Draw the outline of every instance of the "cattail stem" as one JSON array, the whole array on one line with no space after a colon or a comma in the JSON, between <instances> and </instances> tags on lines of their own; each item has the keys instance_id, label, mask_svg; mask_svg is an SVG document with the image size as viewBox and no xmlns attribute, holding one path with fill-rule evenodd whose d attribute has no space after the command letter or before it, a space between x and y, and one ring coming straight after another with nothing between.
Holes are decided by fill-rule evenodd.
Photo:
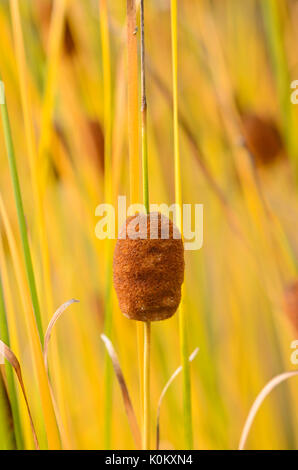
<instances>
[{"instance_id":1,"label":"cattail stem","mask_svg":"<svg viewBox=\"0 0 298 470\"><path fill-rule=\"evenodd\" d=\"M172 49L172 69L173 91L173 116L174 138L175 179L175 201L181 209L182 205L181 169L180 161L179 138L178 103L178 67L177 38L177 0L171 0L171 27ZM185 447L191 450L193 446L192 427L191 402L190 370L188 358L188 347L185 314L185 309L182 297L182 302L179 311L179 325L180 347L180 351L183 370L183 401L184 427ZM181 216L176 217L178 227L183 237Z\"/></svg>"},{"instance_id":2,"label":"cattail stem","mask_svg":"<svg viewBox=\"0 0 298 470\"><path fill-rule=\"evenodd\" d=\"M128 136L129 158L130 192L130 204L139 203L139 194L140 190L139 183L139 121L138 116L139 112L138 93L138 65L137 42L136 9L136 0L127 0L127 69L128 91ZM143 325L137 321L137 333L138 355L139 374L140 394L141 409L143 409L143 384L144 336Z\"/></svg>"},{"instance_id":3,"label":"cattail stem","mask_svg":"<svg viewBox=\"0 0 298 470\"><path fill-rule=\"evenodd\" d=\"M6 364L5 370L6 374L7 381L7 385L11 407L13 420L13 429L15 436L17 447L19 450L24 448L24 442L20 418L20 413L17 396L14 380L12 368L10 364ZM1 337L4 342L10 347L10 340L7 319L6 309L3 289L1 275L0 278L0 325Z\"/></svg>"},{"instance_id":4,"label":"cattail stem","mask_svg":"<svg viewBox=\"0 0 298 470\"><path fill-rule=\"evenodd\" d=\"M111 204L113 199L111 149L112 127L111 107L112 103L111 80L111 62L109 34L108 13L107 0L99 0L100 22L102 49L103 75L104 101L104 193L105 201ZM111 446L112 401L112 365L106 352L104 364L104 427L105 431L104 436L104 447L108 450ZM111 338L112 328L112 289L111 285L112 273L112 247L111 240L106 240L105 255L106 253L105 266L106 281L105 290L105 316L104 331L107 336Z\"/></svg>"},{"instance_id":5,"label":"cattail stem","mask_svg":"<svg viewBox=\"0 0 298 470\"><path fill-rule=\"evenodd\" d=\"M31 334L30 338L34 352L34 357L37 374L42 405L45 421L49 449L60 449L60 438L58 430L53 406L50 393L48 378L44 366L42 352L43 334L39 304L31 255L21 192L15 157L7 106L5 102L1 106L1 112L5 142L14 194L21 238L24 258L27 277L32 303L33 311L27 311L28 325Z\"/></svg>"},{"instance_id":6,"label":"cattail stem","mask_svg":"<svg viewBox=\"0 0 298 470\"><path fill-rule=\"evenodd\" d=\"M144 0L141 0L140 5L141 41L141 118L142 156L143 193L143 202L147 213L149 213L149 195L148 172L148 160L147 137L147 104L146 91L145 68L145 50L144 27ZM143 405L143 449L146 450L150 449L150 347L151 325L149 320L144 325L144 360Z\"/></svg>"},{"instance_id":7,"label":"cattail stem","mask_svg":"<svg viewBox=\"0 0 298 470\"><path fill-rule=\"evenodd\" d=\"M151 326L151 321L144 322L144 403L143 426L143 450L150 450L150 360Z\"/></svg>"},{"instance_id":8,"label":"cattail stem","mask_svg":"<svg viewBox=\"0 0 298 470\"><path fill-rule=\"evenodd\" d=\"M142 133L142 164L143 186L143 199L147 214L149 212L149 196L148 173L148 162L147 139L147 104L146 91L145 68L145 50L144 27L144 2L145 1L141 0L140 7L141 34L141 113L142 121L141 119Z\"/></svg>"}]
</instances>

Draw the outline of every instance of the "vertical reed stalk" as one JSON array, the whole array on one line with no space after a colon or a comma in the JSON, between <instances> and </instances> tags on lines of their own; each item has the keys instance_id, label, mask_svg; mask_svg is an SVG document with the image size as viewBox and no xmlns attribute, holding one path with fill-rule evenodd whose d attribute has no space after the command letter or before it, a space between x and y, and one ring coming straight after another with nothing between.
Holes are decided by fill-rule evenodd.
<instances>
[{"instance_id":1,"label":"vertical reed stalk","mask_svg":"<svg viewBox=\"0 0 298 470\"><path fill-rule=\"evenodd\" d=\"M139 124L138 115L139 111L138 96L138 67L137 44L136 6L136 0L127 0L127 50L128 48L127 62L128 76L127 74L128 84L128 133L130 177L130 200L131 204L138 203L140 190L139 179Z\"/></svg>"},{"instance_id":2,"label":"vertical reed stalk","mask_svg":"<svg viewBox=\"0 0 298 470\"><path fill-rule=\"evenodd\" d=\"M43 340L43 336L39 306L31 256L28 239L22 199L14 152L10 126L6 102L1 105L1 112L4 131L5 143L8 157L11 176L20 231L28 283L30 291L33 309L27 312L27 319L30 332L30 339L34 352L34 357L37 373L47 435L49 449L60 449L60 439L57 427L53 406L51 399L47 375L44 367L41 344Z\"/></svg>"},{"instance_id":3,"label":"vertical reed stalk","mask_svg":"<svg viewBox=\"0 0 298 470\"><path fill-rule=\"evenodd\" d=\"M37 293L36 285L28 239L22 199L14 152L9 121L6 103L1 104L1 112L6 146L14 194L20 231L24 257L27 277L34 311L36 323L38 328L41 343L43 344L43 333L42 326L39 303Z\"/></svg>"},{"instance_id":4,"label":"vertical reed stalk","mask_svg":"<svg viewBox=\"0 0 298 470\"><path fill-rule=\"evenodd\" d=\"M9 398L11 406L13 421L13 427L16 441L17 449L24 449L24 443L20 419L19 409L16 390L14 380L13 374L13 370L10 364L6 364L5 371L6 371L7 383ZM1 338L10 348L10 340L8 327L7 320L6 309L3 289L2 280L0 276L0 328Z\"/></svg>"},{"instance_id":5,"label":"vertical reed stalk","mask_svg":"<svg viewBox=\"0 0 298 470\"><path fill-rule=\"evenodd\" d=\"M45 213L43 205L42 188L38 177L40 160L37 159L37 148L35 140L32 111L30 104L29 80L22 27L19 4L19 0L10 0L10 6L14 41L18 72L22 108L24 119L25 134L32 184L34 205L36 209L36 219L37 235L39 236L41 261L43 281L43 289L45 301L43 305L43 314L41 320L45 320L53 313L54 307L52 284L51 280L50 259L47 233L46 228ZM59 366L57 344L55 340L52 349L52 353L55 365L53 373L55 377L59 377ZM56 379L57 389L60 393L60 381ZM62 400L60 406L64 406Z\"/></svg>"},{"instance_id":6,"label":"vertical reed stalk","mask_svg":"<svg viewBox=\"0 0 298 470\"><path fill-rule=\"evenodd\" d=\"M136 4L136 0L127 0L127 69L128 91L128 134L129 156L130 192L130 204L139 203L140 188L139 181L139 122L138 115L139 111L138 94L138 66L137 43ZM139 376L141 404L143 410L143 377L144 373L143 369L144 353L144 336L143 325L137 321L138 358L139 368Z\"/></svg>"},{"instance_id":7,"label":"vertical reed stalk","mask_svg":"<svg viewBox=\"0 0 298 470\"><path fill-rule=\"evenodd\" d=\"M143 430L143 450L150 450L150 356L151 334L151 321L144 322L144 386L144 395Z\"/></svg>"},{"instance_id":8,"label":"vertical reed stalk","mask_svg":"<svg viewBox=\"0 0 298 470\"><path fill-rule=\"evenodd\" d=\"M38 233L41 246L42 267L43 271L45 298L49 316L53 313L53 306L51 280L50 274L48 246L46 233L45 218L41 190L41 185L38 176L39 167L38 167L37 150L35 140L32 113L30 107L28 74L23 36L19 5L19 0L10 0L10 4L12 24L16 55L20 89L21 101L24 119L25 135L29 161L32 182L33 194L36 210Z\"/></svg>"},{"instance_id":9,"label":"vertical reed stalk","mask_svg":"<svg viewBox=\"0 0 298 470\"><path fill-rule=\"evenodd\" d=\"M16 295L16 290L18 286L14 285L14 290L13 295L9 279L6 259L4 250L2 236L0 236L0 255L1 277L4 292L5 310L8 327L10 346L18 358L21 357L19 341L19 335L17 331L17 324L19 320L19 315L15 315L15 309L13 299ZM26 405L20 391L15 384L19 410L19 414L21 421L22 433L24 444L24 448L28 449L33 448L32 430L27 415ZM16 264L16 257L15 259L16 249L14 255L12 255L12 244L14 244L14 240L12 240L12 230L10 226L8 230L7 224L10 225L8 219L2 200L0 194L0 212L3 225L3 229L6 235L12 258L12 263L15 270ZM21 294L21 301L22 305L26 304L24 298ZM25 277L25 272L24 275L24 286L26 282ZM20 284L16 278L16 284ZM27 296L29 299L29 294Z\"/></svg>"},{"instance_id":10,"label":"vertical reed stalk","mask_svg":"<svg viewBox=\"0 0 298 470\"><path fill-rule=\"evenodd\" d=\"M141 122L142 152L142 164L143 186L143 201L147 213L149 213L149 196L148 173L148 161L147 138L147 106L146 91L145 68L145 50L144 27L144 0L141 0L140 7L141 35L141 114L142 118ZM151 322L149 321L144 323L144 376L143 391L144 395L143 400L143 449L146 450L150 449L150 351L151 329Z\"/></svg>"},{"instance_id":11,"label":"vertical reed stalk","mask_svg":"<svg viewBox=\"0 0 298 470\"><path fill-rule=\"evenodd\" d=\"M105 0L99 0L101 38L103 70L104 108L104 195L106 203L113 203L112 184L112 162L111 158L112 120L111 72L110 48L107 1ZM111 434L112 412L112 365L107 352L105 352L104 371L104 449L111 449ZM105 302L105 315L104 332L107 337L111 337L112 329L112 290L111 286L112 278L112 244L111 240L106 240L106 263L105 267L106 271Z\"/></svg>"},{"instance_id":12,"label":"vertical reed stalk","mask_svg":"<svg viewBox=\"0 0 298 470\"><path fill-rule=\"evenodd\" d=\"M178 109L178 72L177 33L177 0L171 0L171 29L172 51L172 69L173 91L173 116L174 138L175 181L175 202L182 208L181 167L180 162ZM193 445L192 426L191 399L190 368L188 358L188 348L184 301L182 297L182 302L179 311L180 349L181 358L183 369L183 399L184 421L184 426L185 448L192 449ZM177 217L176 219L182 235L182 219Z\"/></svg>"},{"instance_id":13,"label":"vertical reed stalk","mask_svg":"<svg viewBox=\"0 0 298 470\"><path fill-rule=\"evenodd\" d=\"M142 164L143 186L143 200L147 213L149 213L149 196L148 173L148 161L147 138L147 105L146 90L145 57L145 49L144 26L144 0L141 0L140 7L141 34L141 115L142 119L141 123L142 137Z\"/></svg>"}]
</instances>

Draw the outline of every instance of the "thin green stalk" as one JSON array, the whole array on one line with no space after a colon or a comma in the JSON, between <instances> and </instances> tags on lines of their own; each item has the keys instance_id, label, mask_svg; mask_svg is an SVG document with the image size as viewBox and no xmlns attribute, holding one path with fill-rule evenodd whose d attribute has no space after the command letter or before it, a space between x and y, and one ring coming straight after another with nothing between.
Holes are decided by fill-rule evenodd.
<instances>
[{"instance_id":1,"label":"thin green stalk","mask_svg":"<svg viewBox=\"0 0 298 470\"><path fill-rule=\"evenodd\" d=\"M128 139L129 161L130 191L130 204L139 203L140 184L139 183L139 110L138 87L138 57L136 15L136 0L126 0L127 14L127 85L128 123ZM141 410L143 410L143 400L144 396L143 383L144 369L143 371L144 361L144 332L143 325L138 321L136 326L137 332L137 344L139 372L140 401L141 405Z\"/></svg>"},{"instance_id":2,"label":"thin green stalk","mask_svg":"<svg viewBox=\"0 0 298 470\"><path fill-rule=\"evenodd\" d=\"M171 0L171 28L172 50L172 69L173 91L173 116L174 138L175 179L175 201L181 209L182 206L181 166L180 163L179 136L178 105L178 78L177 27L177 0ZM179 311L180 352L183 369L183 401L184 423L184 428L185 448L192 449L193 445L192 424L190 368L188 358L188 349L187 332L185 314L185 308L182 295L182 302ZM181 217L177 217L177 221L179 228L182 234L182 224Z\"/></svg>"},{"instance_id":3,"label":"thin green stalk","mask_svg":"<svg viewBox=\"0 0 298 470\"><path fill-rule=\"evenodd\" d=\"M145 49L144 26L144 2L145 1L141 0L140 9L141 33L141 114L142 118L141 122L142 126L142 164L143 186L143 200L147 213L149 213L149 195L148 172L148 161L147 138L147 104L146 91L145 68Z\"/></svg>"},{"instance_id":4,"label":"thin green stalk","mask_svg":"<svg viewBox=\"0 0 298 470\"><path fill-rule=\"evenodd\" d=\"M111 146L112 140L112 122L111 111L112 105L111 82L111 68L110 47L108 17L107 0L99 0L101 39L103 70L104 110L104 172L104 194L106 203L113 203L112 182L112 162L111 158L112 152ZM106 351L105 353L104 366L104 448L107 450L111 448L112 400L113 383L112 381L113 375L112 364ZM105 314L104 331L106 336L110 338L112 331L112 244L111 240L106 240L106 275L105 298Z\"/></svg>"},{"instance_id":5,"label":"thin green stalk","mask_svg":"<svg viewBox=\"0 0 298 470\"><path fill-rule=\"evenodd\" d=\"M2 377L0 372L0 450L10 450L14 449L13 436L10 429L8 424L10 416L9 416L7 408L7 401L6 397L5 388Z\"/></svg>"},{"instance_id":6,"label":"thin green stalk","mask_svg":"<svg viewBox=\"0 0 298 470\"><path fill-rule=\"evenodd\" d=\"M5 143L8 156L10 170L13 187L21 237L26 270L33 310L27 312L28 325L30 329L30 340L34 353L34 358L38 379L48 441L48 445L50 449L60 449L60 438L58 430L46 372L43 361L42 348L44 342L40 312L30 250L29 245L20 187L17 171L9 119L6 102L1 105L1 112L4 131Z\"/></svg>"},{"instance_id":7,"label":"thin green stalk","mask_svg":"<svg viewBox=\"0 0 298 470\"><path fill-rule=\"evenodd\" d=\"M34 275L31 255L30 251L25 218L22 199L20 186L15 158L10 125L6 102L4 102L1 106L2 121L4 130L5 142L8 157L11 176L14 194L21 237L27 277L30 290L31 298L36 321L37 326L41 343L43 346L43 333L41 317L35 279Z\"/></svg>"},{"instance_id":8,"label":"thin green stalk","mask_svg":"<svg viewBox=\"0 0 298 470\"><path fill-rule=\"evenodd\" d=\"M146 92L145 69L145 50L144 27L144 0L141 0L140 7L141 35L141 112L142 118L141 122L142 154L143 195L143 202L147 213L149 213L149 192L148 169L147 129L147 105ZM144 323L144 359L143 398L143 450L150 450L150 358L151 322L149 321Z\"/></svg>"},{"instance_id":9,"label":"thin green stalk","mask_svg":"<svg viewBox=\"0 0 298 470\"><path fill-rule=\"evenodd\" d=\"M17 447L17 449L24 449L24 443L19 412L19 408L18 404L16 391L15 384L13 376L13 370L10 364L6 362L5 367L7 383L9 398L11 406L13 421L13 426ZM1 277L0 278L0 336L3 341L10 347L10 341L7 320L6 310L4 298L4 295Z\"/></svg>"},{"instance_id":10,"label":"thin green stalk","mask_svg":"<svg viewBox=\"0 0 298 470\"><path fill-rule=\"evenodd\" d=\"M143 427L143 450L150 450L150 359L151 337L151 321L144 322L144 404Z\"/></svg>"}]
</instances>

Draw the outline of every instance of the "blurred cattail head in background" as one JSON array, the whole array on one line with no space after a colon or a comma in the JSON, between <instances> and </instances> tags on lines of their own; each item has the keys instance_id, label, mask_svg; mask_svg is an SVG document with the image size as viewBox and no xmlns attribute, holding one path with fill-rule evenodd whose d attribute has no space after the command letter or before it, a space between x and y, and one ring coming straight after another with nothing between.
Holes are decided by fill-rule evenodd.
<instances>
[{"instance_id":1,"label":"blurred cattail head in background","mask_svg":"<svg viewBox=\"0 0 298 470\"><path fill-rule=\"evenodd\" d=\"M245 112L241 115L243 130L243 136L245 140L245 143L249 151L254 158L255 164L258 166L269 166L276 161L282 155L283 147L282 139L278 128L273 120L267 117L261 116L251 112Z\"/></svg>"}]
</instances>

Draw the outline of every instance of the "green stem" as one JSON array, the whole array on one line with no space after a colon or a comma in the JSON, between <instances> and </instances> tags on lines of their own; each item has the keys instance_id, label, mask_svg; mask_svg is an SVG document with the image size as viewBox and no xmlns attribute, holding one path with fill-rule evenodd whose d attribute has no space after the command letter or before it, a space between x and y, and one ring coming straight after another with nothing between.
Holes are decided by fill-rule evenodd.
<instances>
[{"instance_id":1,"label":"green stem","mask_svg":"<svg viewBox=\"0 0 298 470\"><path fill-rule=\"evenodd\" d=\"M111 114L112 104L111 81L111 61L109 31L108 10L107 0L99 0L100 16L101 47L102 53L104 101L104 192L105 201L111 204L113 200L111 146L112 148L112 119ZM108 451L111 447L112 421L112 405L113 377L112 364L106 351L105 353L104 362L104 448ZM104 331L107 337L111 338L112 326L112 240L106 240L106 274L105 297L105 310Z\"/></svg>"},{"instance_id":2,"label":"green stem","mask_svg":"<svg viewBox=\"0 0 298 470\"><path fill-rule=\"evenodd\" d=\"M140 6L141 38L141 112L142 118L141 122L142 140L142 164L143 186L143 202L147 213L149 213L149 189L148 166L147 132L147 105L146 92L145 69L145 50L144 27L144 0L141 0ZM150 450L150 358L151 326L151 322L149 321L144 323L144 359L143 398L143 450Z\"/></svg>"},{"instance_id":3,"label":"green stem","mask_svg":"<svg viewBox=\"0 0 298 470\"><path fill-rule=\"evenodd\" d=\"M151 326L151 321L144 322L144 398L143 431L143 450L150 450L150 360Z\"/></svg>"},{"instance_id":4,"label":"green stem","mask_svg":"<svg viewBox=\"0 0 298 470\"><path fill-rule=\"evenodd\" d=\"M144 27L144 4L143 0L141 0L140 9L141 33L141 114L142 118L141 122L142 128L142 165L143 187L143 200L145 208L147 213L149 213L149 192L148 169L148 161L147 138L147 103L146 92L145 69L145 50Z\"/></svg>"},{"instance_id":5,"label":"green stem","mask_svg":"<svg viewBox=\"0 0 298 470\"><path fill-rule=\"evenodd\" d=\"M175 195L176 203L181 209L182 205L181 170L180 160L179 139L178 100L178 82L177 78L178 74L177 31L177 0L171 0L171 27L172 49L172 69L173 91L173 116L174 138L175 177ZM184 429L185 445L186 449L192 449L193 445L192 424L191 390L190 371L190 367L188 359L188 349L187 332L185 314L185 308L182 295L182 303L179 309L179 324L180 346L180 351L183 370L183 402L184 424ZM177 222L182 234L182 222L180 216Z\"/></svg>"},{"instance_id":6,"label":"green stem","mask_svg":"<svg viewBox=\"0 0 298 470\"><path fill-rule=\"evenodd\" d=\"M8 393L11 406L13 421L14 432L17 446L18 450L24 449L24 444L20 418L16 391L12 366L6 362L5 367L7 381ZM0 335L2 340L10 347L10 343L8 327L6 315L6 310L2 282L0 277Z\"/></svg>"},{"instance_id":7,"label":"green stem","mask_svg":"<svg viewBox=\"0 0 298 470\"><path fill-rule=\"evenodd\" d=\"M8 158L10 171L14 194L20 232L26 271L35 318L42 346L44 338L39 304L35 280L27 232L26 223L23 206L22 198L15 157L7 106L6 101L1 105L1 112L4 131L5 142Z\"/></svg>"}]
</instances>

